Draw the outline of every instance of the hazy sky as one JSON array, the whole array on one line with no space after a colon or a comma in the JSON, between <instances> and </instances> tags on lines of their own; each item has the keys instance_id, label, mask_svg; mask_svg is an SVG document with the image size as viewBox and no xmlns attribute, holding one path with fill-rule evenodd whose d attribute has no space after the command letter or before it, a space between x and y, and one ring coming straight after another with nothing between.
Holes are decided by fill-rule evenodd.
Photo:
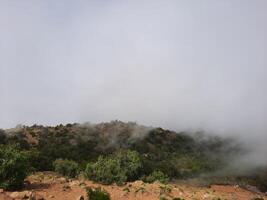
<instances>
[{"instance_id":1,"label":"hazy sky","mask_svg":"<svg viewBox=\"0 0 267 200\"><path fill-rule=\"evenodd\" d=\"M89 121L94 122L118 119L125 121L135 121L146 125L161 126L172 129L203 129L230 134L259 135L266 139L267 127L267 1L263 0L181 0L135 0L129 1L91 0L0 0L0 127L4 128L13 127L18 124L52 124Z\"/></svg>"}]
</instances>

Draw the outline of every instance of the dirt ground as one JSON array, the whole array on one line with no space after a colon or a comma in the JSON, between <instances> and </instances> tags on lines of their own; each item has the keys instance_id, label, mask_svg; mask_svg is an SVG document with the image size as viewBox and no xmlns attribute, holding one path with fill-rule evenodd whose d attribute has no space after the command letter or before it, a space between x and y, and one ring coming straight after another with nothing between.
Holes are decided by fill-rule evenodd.
<instances>
[{"instance_id":1,"label":"dirt ground","mask_svg":"<svg viewBox=\"0 0 267 200\"><path fill-rule=\"evenodd\" d=\"M25 189L16 193L8 192L4 191L0 192L0 200L23 199L19 197L23 192L34 193L37 199L52 200L78 200L81 195L86 197L86 187L94 187L92 188L100 187L104 188L108 193L109 191L112 200L158 200L162 197L171 200L174 198L180 198L186 200L228 200L255 200L259 199L267 200L266 194L248 191L238 186L222 185L213 185L210 187L200 187L181 184L171 184L165 185L158 183L148 184L141 181L137 181L121 186L111 185L107 186L93 183L93 182L81 179L73 180L68 180L51 172L41 172L30 176L27 180L27 185ZM17 196L19 198L10 198L10 196Z\"/></svg>"}]
</instances>

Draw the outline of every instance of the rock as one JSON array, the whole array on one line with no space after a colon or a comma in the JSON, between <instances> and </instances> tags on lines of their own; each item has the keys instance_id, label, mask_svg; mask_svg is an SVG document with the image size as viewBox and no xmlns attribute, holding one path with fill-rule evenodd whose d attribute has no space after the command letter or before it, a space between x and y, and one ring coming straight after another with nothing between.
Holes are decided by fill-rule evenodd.
<instances>
[{"instance_id":1,"label":"rock","mask_svg":"<svg viewBox=\"0 0 267 200\"><path fill-rule=\"evenodd\" d=\"M135 187L139 187L144 184L144 182L140 180L136 180L138 181L133 182L132 185L133 186Z\"/></svg>"},{"instance_id":2,"label":"rock","mask_svg":"<svg viewBox=\"0 0 267 200\"><path fill-rule=\"evenodd\" d=\"M56 196L53 195L49 195L49 198L54 198Z\"/></svg>"},{"instance_id":3,"label":"rock","mask_svg":"<svg viewBox=\"0 0 267 200\"><path fill-rule=\"evenodd\" d=\"M255 186L250 185L246 185L245 188L246 189L254 193L261 193L257 187Z\"/></svg>"},{"instance_id":4,"label":"rock","mask_svg":"<svg viewBox=\"0 0 267 200\"><path fill-rule=\"evenodd\" d=\"M66 191L71 189L72 188L68 185L63 185L62 190L62 191Z\"/></svg>"},{"instance_id":5,"label":"rock","mask_svg":"<svg viewBox=\"0 0 267 200\"><path fill-rule=\"evenodd\" d=\"M0 193L3 193L4 191L4 189L0 188Z\"/></svg>"},{"instance_id":6,"label":"rock","mask_svg":"<svg viewBox=\"0 0 267 200\"><path fill-rule=\"evenodd\" d=\"M75 200L85 200L84 196L82 195L81 195Z\"/></svg>"},{"instance_id":7,"label":"rock","mask_svg":"<svg viewBox=\"0 0 267 200\"><path fill-rule=\"evenodd\" d=\"M32 192L30 191L24 191L20 192L12 192L9 196L14 199L28 199L26 198L30 199L32 196Z\"/></svg>"},{"instance_id":8,"label":"rock","mask_svg":"<svg viewBox=\"0 0 267 200\"><path fill-rule=\"evenodd\" d=\"M14 199L19 198L20 195L19 192L12 192L9 196Z\"/></svg>"},{"instance_id":9,"label":"rock","mask_svg":"<svg viewBox=\"0 0 267 200\"><path fill-rule=\"evenodd\" d=\"M38 194L34 193L33 192L32 198L29 200L44 200L46 199L42 196Z\"/></svg>"},{"instance_id":10,"label":"rock","mask_svg":"<svg viewBox=\"0 0 267 200\"><path fill-rule=\"evenodd\" d=\"M67 181L67 179L63 177L59 178L58 177L58 181L61 183L66 183Z\"/></svg>"},{"instance_id":11,"label":"rock","mask_svg":"<svg viewBox=\"0 0 267 200\"><path fill-rule=\"evenodd\" d=\"M28 180L25 180L24 183L24 185L30 185L32 183Z\"/></svg>"},{"instance_id":12,"label":"rock","mask_svg":"<svg viewBox=\"0 0 267 200\"><path fill-rule=\"evenodd\" d=\"M208 199L210 195L206 193L206 194L203 195L203 199Z\"/></svg>"},{"instance_id":13,"label":"rock","mask_svg":"<svg viewBox=\"0 0 267 200\"><path fill-rule=\"evenodd\" d=\"M44 200L46 199L42 196L38 194L36 194L33 200Z\"/></svg>"},{"instance_id":14,"label":"rock","mask_svg":"<svg viewBox=\"0 0 267 200\"><path fill-rule=\"evenodd\" d=\"M9 197L11 197L13 199L18 199L23 200L21 199L36 200L45 200L41 195L34 193L36 192L27 191L23 191L21 192L14 192L9 195Z\"/></svg>"},{"instance_id":15,"label":"rock","mask_svg":"<svg viewBox=\"0 0 267 200\"><path fill-rule=\"evenodd\" d=\"M71 182L75 180L71 179L70 177L67 181L67 182Z\"/></svg>"},{"instance_id":16,"label":"rock","mask_svg":"<svg viewBox=\"0 0 267 200\"><path fill-rule=\"evenodd\" d=\"M73 181L69 183L69 185L70 187L75 186L81 185L80 184L80 182L76 180L77 181Z\"/></svg>"}]
</instances>

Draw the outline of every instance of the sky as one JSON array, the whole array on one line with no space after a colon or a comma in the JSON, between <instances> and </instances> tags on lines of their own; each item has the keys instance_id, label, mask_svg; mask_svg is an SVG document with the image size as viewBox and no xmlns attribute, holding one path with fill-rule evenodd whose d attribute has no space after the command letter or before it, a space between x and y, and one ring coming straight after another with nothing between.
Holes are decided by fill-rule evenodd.
<instances>
[{"instance_id":1,"label":"sky","mask_svg":"<svg viewBox=\"0 0 267 200\"><path fill-rule=\"evenodd\" d=\"M114 120L133 121L150 126L160 126L174 130L204 130L220 134L241 136L245 138L257 137L262 142L267 140L267 0L205 0L201 1L185 0L100 0L56 0L0 0L0 128L14 127L18 124L30 125L35 124L51 125L78 122L97 122Z\"/></svg>"}]
</instances>

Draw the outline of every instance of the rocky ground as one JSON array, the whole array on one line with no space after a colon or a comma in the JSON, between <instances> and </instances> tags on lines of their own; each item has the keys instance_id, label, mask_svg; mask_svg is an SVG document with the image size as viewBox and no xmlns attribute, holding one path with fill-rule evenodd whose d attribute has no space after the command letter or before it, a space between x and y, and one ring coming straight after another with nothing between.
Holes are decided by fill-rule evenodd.
<instances>
[{"instance_id":1,"label":"rocky ground","mask_svg":"<svg viewBox=\"0 0 267 200\"><path fill-rule=\"evenodd\" d=\"M140 181L129 183L123 186L110 185L106 186L94 183L90 181L84 180L82 178L75 180L68 180L51 172L40 172L28 177L26 182L27 184L25 189L21 191L11 192L0 190L0 200L20 200L24 199L41 200L79 200L86 199L86 187L101 187L110 193L112 200L160 200L161 197L165 197L166 199L171 200L174 198L178 198L186 200L201 200L203 199L210 200L267 200L266 194L261 193L244 189L238 186L222 185L213 185L210 187L200 187L181 184L172 184L164 185L159 183L147 184Z\"/></svg>"}]
</instances>

